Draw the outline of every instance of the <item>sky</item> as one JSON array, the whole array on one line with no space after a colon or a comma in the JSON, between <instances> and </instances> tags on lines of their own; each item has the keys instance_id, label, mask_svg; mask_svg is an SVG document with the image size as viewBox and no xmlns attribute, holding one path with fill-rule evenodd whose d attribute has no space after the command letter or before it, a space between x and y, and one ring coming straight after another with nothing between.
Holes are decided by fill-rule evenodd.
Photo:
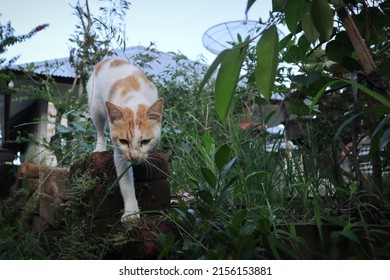
<instances>
[{"instance_id":1,"label":"sky","mask_svg":"<svg viewBox=\"0 0 390 280\"><path fill-rule=\"evenodd\" d=\"M215 56L202 45L202 35L209 28L220 23L235 20L244 20L247 0L130 0L131 5L127 13L125 22L126 28L126 46L133 46L139 45L147 46L153 41L158 50L165 52L179 52L194 60L198 59L201 55L205 57L208 63L212 63ZM70 6L75 6L77 0L0 0L0 21L2 25L10 21L16 35L21 35L27 33L37 26L46 23L51 24L48 28L38 33L31 39L19 44L9 47L6 53L1 55L9 59L14 56L21 55L17 63L34 62L66 57L69 55L69 51L74 45L68 40L75 32L75 26L78 22L78 18L74 14L74 9ZM267 19L271 6L272 0L256 0L247 17L252 20ZM88 0L93 14L98 15L98 7L102 6L102 2L98 0ZM85 0L79 0L83 4Z\"/></svg>"}]
</instances>

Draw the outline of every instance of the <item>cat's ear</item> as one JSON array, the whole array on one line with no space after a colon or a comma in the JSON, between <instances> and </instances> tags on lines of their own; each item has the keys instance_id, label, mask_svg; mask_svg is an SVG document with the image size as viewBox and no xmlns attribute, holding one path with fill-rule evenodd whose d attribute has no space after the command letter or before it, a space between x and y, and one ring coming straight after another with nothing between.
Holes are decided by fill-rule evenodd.
<instances>
[{"instance_id":1,"label":"cat's ear","mask_svg":"<svg viewBox=\"0 0 390 280\"><path fill-rule=\"evenodd\" d=\"M110 102L106 101L105 103L108 113L109 118L111 123L115 123L114 122L123 118L123 114L120 108L114 104Z\"/></svg>"},{"instance_id":2,"label":"cat's ear","mask_svg":"<svg viewBox=\"0 0 390 280\"><path fill-rule=\"evenodd\" d=\"M164 102L164 100L163 98L159 98L156 102L151 105L147 112L147 115L149 119L154 120L158 122L160 122L162 118L162 114Z\"/></svg>"}]
</instances>

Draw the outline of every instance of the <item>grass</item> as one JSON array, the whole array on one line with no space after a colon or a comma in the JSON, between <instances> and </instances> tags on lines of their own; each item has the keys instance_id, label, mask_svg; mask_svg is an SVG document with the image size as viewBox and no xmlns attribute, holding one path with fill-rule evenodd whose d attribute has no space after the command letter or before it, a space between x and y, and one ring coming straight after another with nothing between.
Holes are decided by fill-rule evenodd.
<instances>
[{"instance_id":1,"label":"grass","mask_svg":"<svg viewBox=\"0 0 390 280\"><path fill-rule=\"evenodd\" d=\"M47 253L43 248L36 235L26 230L17 219L10 214L5 211L0 211L0 260L15 259L27 260L30 259L46 259L51 257Z\"/></svg>"}]
</instances>

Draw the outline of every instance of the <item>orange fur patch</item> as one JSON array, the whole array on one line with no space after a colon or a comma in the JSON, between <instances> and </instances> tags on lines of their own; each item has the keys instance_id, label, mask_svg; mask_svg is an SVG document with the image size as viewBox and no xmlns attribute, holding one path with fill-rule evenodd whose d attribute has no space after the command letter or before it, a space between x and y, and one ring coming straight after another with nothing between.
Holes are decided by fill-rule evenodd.
<instances>
[{"instance_id":1,"label":"orange fur patch","mask_svg":"<svg viewBox=\"0 0 390 280\"><path fill-rule=\"evenodd\" d=\"M136 115L136 124L141 130L144 126L146 117L148 109L146 105L140 104L139 106L138 104Z\"/></svg>"},{"instance_id":2,"label":"orange fur patch","mask_svg":"<svg viewBox=\"0 0 390 280\"><path fill-rule=\"evenodd\" d=\"M115 94L118 92L124 97L130 92L132 91L136 91L140 89L140 84L136 76L132 75L131 75L121 79L117 80L112 86L109 93L109 100L112 100Z\"/></svg>"},{"instance_id":3,"label":"orange fur patch","mask_svg":"<svg viewBox=\"0 0 390 280\"><path fill-rule=\"evenodd\" d=\"M132 110L128 108L124 108L123 113L123 118L125 127L124 127L127 132L128 139L132 139L134 135L135 127L134 114Z\"/></svg>"},{"instance_id":4,"label":"orange fur patch","mask_svg":"<svg viewBox=\"0 0 390 280\"><path fill-rule=\"evenodd\" d=\"M110 68L111 67L113 68L118 67L122 65L127 64L129 63L123 60L117 59L114 60L112 60L110 64Z\"/></svg>"},{"instance_id":5,"label":"orange fur patch","mask_svg":"<svg viewBox=\"0 0 390 280\"><path fill-rule=\"evenodd\" d=\"M95 70L95 76L97 76L101 70L104 65L109 61L107 60L103 60L101 61L96 65Z\"/></svg>"},{"instance_id":6,"label":"orange fur patch","mask_svg":"<svg viewBox=\"0 0 390 280\"><path fill-rule=\"evenodd\" d=\"M132 139L134 135L135 129L135 127L134 114L132 110L128 108L122 108L121 111L123 115L122 116L121 121L113 123L112 128L111 126L113 136L121 137L126 136L127 139ZM118 136L121 135L123 136Z\"/></svg>"}]
</instances>

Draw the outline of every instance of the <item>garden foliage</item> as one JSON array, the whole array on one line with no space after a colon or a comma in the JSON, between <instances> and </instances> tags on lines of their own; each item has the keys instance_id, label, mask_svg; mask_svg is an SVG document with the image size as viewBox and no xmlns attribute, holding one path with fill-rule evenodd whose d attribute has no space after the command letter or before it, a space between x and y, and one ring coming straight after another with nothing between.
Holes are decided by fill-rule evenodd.
<instances>
[{"instance_id":1,"label":"garden foliage","mask_svg":"<svg viewBox=\"0 0 390 280\"><path fill-rule=\"evenodd\" d=\"M330 252L324 258L339 258L344 255L339 245L347 240L353 245L352 258L389 258L388 250L371 245L375 235L367 224L388 224L389 200L389 179L386 175L390 167L389 70L389 49L390 4L385 1L272 0L273 8L268 19L262 20L263 32L256 38L238 38L238 43L219 54L208 68L201 61L195 64L203 66L203 76L193 66L185 63L186 59L181 53L173 55L180 67L168 67L161 77L152 77L165 101L163 131L160 147L170 160L172 193L185 193L194 199L189 203L181 199L178 206L163 215L175 223L181 234L179 240L172 234L156 234L156 245L160 250L159 258L194 259L223 259L304 258L297 248L305 247L305 240L297 234L297 225L301 223L315 224L323 246L325 238L321 231L325 224L338 225L341 229L331 234ZM57 138L46 147L55 150L62 164L66 165L77 159L78 155L91 152L94 134L84 106L68 99L60 112L69 119L67 128L57 123ZM94 59L89 60L84 55L86 50L96 57L107 54L106 42L95 33L79 26L73 40L78 46L77 52L82 61L80 69L87 69ZM283 133L271 133L266 129L275 112L265 115L247 115L247 110L270 103L278 103L286 115ZM148 55L134 58L135 63L147 72L149 59L159 59L151 46ZM364 159L358 155L358 147L365 136L370 137L369 153ZM293 126L301 128L293 143L287 142L284 133ZM344 20L345 15L349 15L358 32L352 36ZM359 167L364 161L372 165L373 173L364 173ZM242 130L239 125L249 119L255 124L252 129ZM92 18L77 10L82 22L93 24ZM376 68L370 69L364 62L368 54ZM362 226L365 231L365 240L359 239L356 233ZM86 236L83 227L78 227L83 233L69 234L69 245L73 236ZM247 12L256 0L247 0ZM55 145L55 140L65 139L66 144ZM90 258L105 258L101 255L89 255ZM355 44L361 38L364 46ZM106 30L103 23L98 27ZM278 31L283 27L285 34Z\"/></svg>"}]
</instances>

